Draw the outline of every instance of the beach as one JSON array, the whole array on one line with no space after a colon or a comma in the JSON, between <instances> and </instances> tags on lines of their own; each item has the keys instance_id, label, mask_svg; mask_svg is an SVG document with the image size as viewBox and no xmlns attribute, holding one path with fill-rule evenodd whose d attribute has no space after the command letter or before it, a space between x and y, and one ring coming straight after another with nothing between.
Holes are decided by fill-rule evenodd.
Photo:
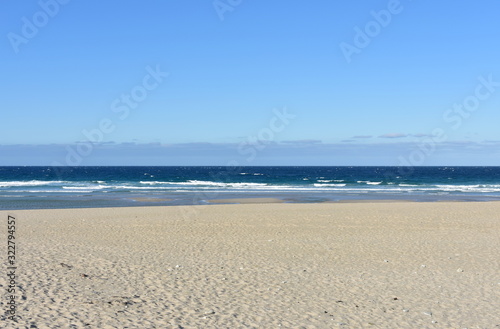
<instances>
[{"instance_id":1,"label":"beach","mask_svg":"<svg viewBox=\"0 0 500 329\"><path fill-rule=\"evenodd\" d=\"M260 203L224 204L200 206L138 207L0 211L3 223L0 230L2 244L6 245L8 214L16 219L17 324L7 319L8 279L5 273L0 278L2 305L0 327L5 328L489 328L500 328L500 202L361 202L289 204L262 199ZM4 250L3 263L8 258Z\"/></svg>"}]
</instances>

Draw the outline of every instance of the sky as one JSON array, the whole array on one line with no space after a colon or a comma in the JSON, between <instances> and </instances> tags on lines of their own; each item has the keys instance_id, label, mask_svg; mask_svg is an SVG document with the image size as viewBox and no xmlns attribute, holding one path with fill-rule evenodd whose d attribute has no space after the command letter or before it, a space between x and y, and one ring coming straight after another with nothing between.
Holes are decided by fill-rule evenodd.
<instances>
[{"instance_id":1,"label":"sky","mask_svg":"<svg viewBox=\"0 0 500 329\"><path fill-rule=\"evenodd\" d=\"M0 165L412 165L498 165L500 157L500 42L499 2L495 0L474 1L374 0L357 1L343 0L284 1L244 0L173 0L127 1L25 0L1 2L0 16L0 79L1 94Z\"/></svg>"}]
</instances>

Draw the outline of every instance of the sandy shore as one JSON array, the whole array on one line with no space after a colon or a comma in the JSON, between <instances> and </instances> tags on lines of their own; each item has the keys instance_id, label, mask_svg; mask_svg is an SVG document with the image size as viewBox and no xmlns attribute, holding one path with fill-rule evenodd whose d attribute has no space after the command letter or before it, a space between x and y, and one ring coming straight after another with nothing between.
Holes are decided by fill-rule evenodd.
<instances>
[{"instance_id":1,"label":"sandy shore","mask_svg":"<svg viewBox=\"0 0 500 329\"><path fill-rule=\"evenodd\" d=\"M173 199L157 198L151 198L144 197L140 198L131 198L131 200L132 200L140 202L161 202L170 201Z\"/></svg>"},{"instance_id":2,"label":"sandy shore","mask_svg":"<svg viewBox=\"0 0 500 329\"><path fill-rule=\"evenodd\" d=\"M235 198L231 199L217 199L209 200L209 203L218 204L257 204L278 203L283 203L286 201L276 198Z\"/></svg>"},{"instance_id":3,"label":"sandy shore","mask_svg":"<svg viewBox=\"0 0 500 329\"><path fill-rule=\"evenodd\" d=\"M5 328L467 328L500 328L500 203L349 203L327 204L253 204L168 207L11 211L17 221L17 270L20 289L17 312L21 319L15 326L5 317L7 277L4 270L0 279L2 302L0 327ZM0 212L2 220L0 241L6 246L6 212Z\"/></svg>"}]
</instances>

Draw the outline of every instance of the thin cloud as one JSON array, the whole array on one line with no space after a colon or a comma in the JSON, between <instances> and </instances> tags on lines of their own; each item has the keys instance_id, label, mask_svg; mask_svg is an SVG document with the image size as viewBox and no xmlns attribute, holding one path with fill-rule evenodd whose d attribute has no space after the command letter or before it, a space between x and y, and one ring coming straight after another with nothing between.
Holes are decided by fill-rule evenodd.
<instances>
[{"instance_id":1,"label":"thin cloud","mask_svg":"<svg viewBox=\"0 0 500 329\"><path fill-rule=\"evenodd\" d=\"M244 143L176 143L170 144L148 143L138 143L92 144L91 152L80 143L66 144L50 144L36 145L30 144L0 145L0 165L52 165L57 162L61 165L73 165L77 158L81 158L77 165L230 165L231 163L243 166L262 165L360 165L368 163L372 165L400 165L399 158L407 158L414 152L423 152L414 142L400 140L389 143L368 143L352 139L347 139L336 143L313 143L309 144L285 143L259 144L255 145ZM500 142L490 140L481 142L463 141L445 141L432 146L432 153L426 158L425 165L497 165Z\"/></svg>"},{"instance_id":2,"label":"thin cloud","mask_svg":"<svg viewBox=\"0 0 500 329\"><path fill-rule=\"evenodd\" d=\"M355 135L357 136L353 136L352 138L359 139L368 139L374 137L370 135Z\"/></svg>"},{"instance_id":3,"label":"thin cloud","mask_svg":"<svg viewBox=\"0 0 500 329\"><path fill-rule=\"evenodd\" d=\"M404 138L409 136L407 134L399 133L387 133L389 134L384 134L379 136L379 138Z\"/></svg>"},{"instance_id":4,"label":"thin cloud","mask_svg":"<svg viewBox=\"0 0 500 329\"><path fill-rule=\"evenodd\" d=\"M306 140L286 140L281 142L281 143L286 144L319 144L323 142L320 140L308 139L304 139Z\"/></svg>"}]
</instances>

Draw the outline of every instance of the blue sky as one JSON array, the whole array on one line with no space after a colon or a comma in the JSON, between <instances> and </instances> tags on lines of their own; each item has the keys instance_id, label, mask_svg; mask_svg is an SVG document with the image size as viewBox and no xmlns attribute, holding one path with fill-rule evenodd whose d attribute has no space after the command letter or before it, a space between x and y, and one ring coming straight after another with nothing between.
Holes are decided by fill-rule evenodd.
<instances>
[{"instance_id":1,"label":"blue sky","mask_svg":"<svg viewBox=\"0 0 500 329\"><path fill-rule=\"evenodd\" d=\"M240 165L497 165L500 158L500 88L499 1L375 1L321 0L308 2L243 0L123 1L29 0L2 2L0 14L0 66L2 90L0 144L0 165L224 165L236 162Z\"/></svg>"}]
</instances>

